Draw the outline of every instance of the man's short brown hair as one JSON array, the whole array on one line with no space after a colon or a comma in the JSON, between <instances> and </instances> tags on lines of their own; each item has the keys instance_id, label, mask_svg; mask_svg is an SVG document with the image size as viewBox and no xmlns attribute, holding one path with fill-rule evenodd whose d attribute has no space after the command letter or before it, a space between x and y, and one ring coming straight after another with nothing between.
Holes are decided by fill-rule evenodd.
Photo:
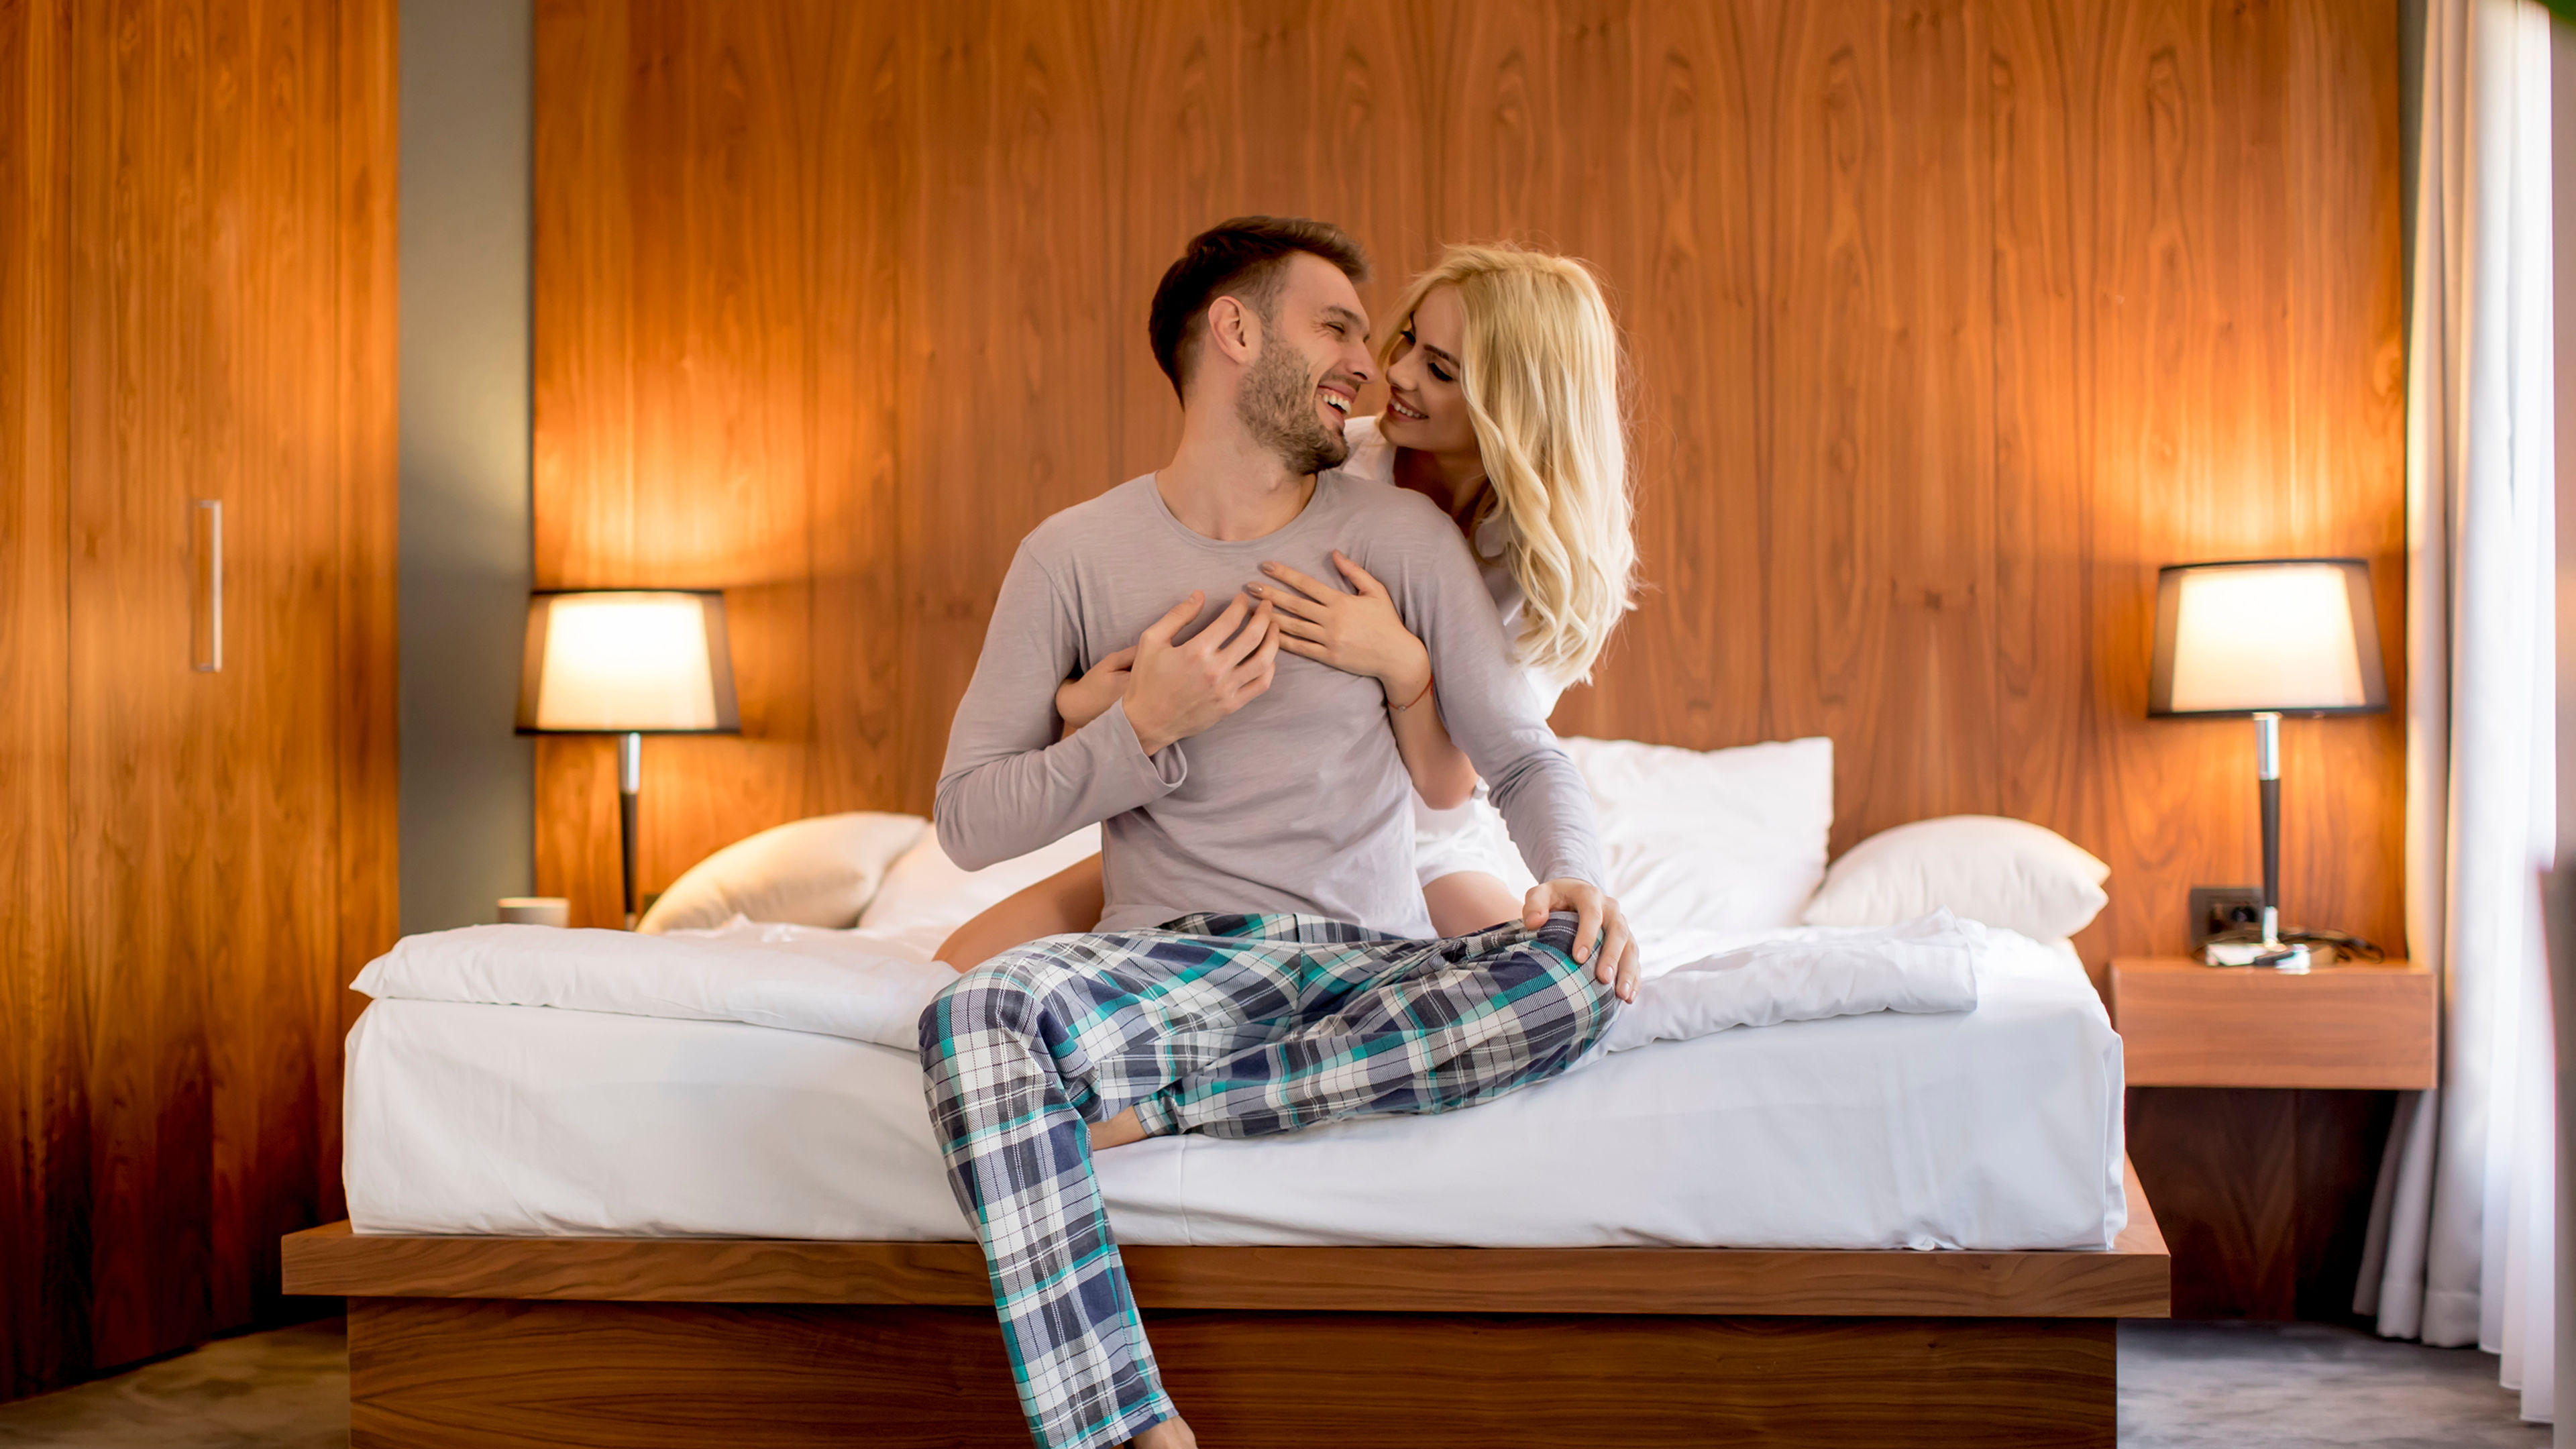
<instances>
[{"instance_id":1,"label":"man's short brown hair","mask_svg":"<svg viewBox=\"0 0 2576 1449\"><path fill-rule=\"evenodd\" d=\"M1306 218L1257 216L1234 217L1198 234L1165 272L1152 301L1148 332L1158 365L1180 395L1195 322L1218 296L1236 295L1266 321L1271 319L1286 260L1301 251L1329 261L1356 284L1367 280L1368 263L1362 247L1339 227Z\"/></svg>"}]
</instances>

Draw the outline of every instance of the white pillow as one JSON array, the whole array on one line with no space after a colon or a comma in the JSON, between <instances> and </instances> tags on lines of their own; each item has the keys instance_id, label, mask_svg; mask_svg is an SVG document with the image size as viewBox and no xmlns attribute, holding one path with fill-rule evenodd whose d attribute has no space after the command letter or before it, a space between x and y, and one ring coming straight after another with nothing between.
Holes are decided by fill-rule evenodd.
<instances>
[{"instance_id":1,"label":"white pillow","mask_svg":"<svg viewBox=\"0 0 2576 1449\"><path fill-rule=\"evenodd\" d=\"M888 868L881 890L859 919L859 927L874 936L914 947L927 960L958 926L1006 898L1101 851L1101 827L1092 824L1038 850L971 873L954 864L941 848L934 829L923 832L917 842Z\"/></svg>"},{"instance_id":2,"label":"white pillow","mask_svg":"<svg viewBox=\"0 0 2576 1449\"><path fill-rule=\"evenodd\" d=\"M1862 841L1837 861L1804 916L1806 925L1848 927L1886 927L1944 908L1959 916L2043 942L2067 938L2088 924L2108 901L2102 886L2110 871L2105 863L2053 831L2029 822L1996 816L1962 815L1897 826Z\"/></svg>"},{"instance_id":3,"label":"white pillow","mask_svg":"<svg viewBox=\"0 0 2576 1449\"><path fill-rule=\"evenodd\" d=\"M700 861L662 894L637 927L647 933L720 927L734 917L839 929L851 926L876 895L890 863L925 835L928 822L914 815L855 812L799 820L761 832L727 846Z\"/></svg>"},{"instance_id":4,"label":"white pillow","mask_svg":"<svg viewBox=\"0 0 2576 1449\"><path fill-rule=\"evenodd\" d=\"M1824 876L1832 818L1832 741L1815 737L1704 752L1635 742L1569 738L1561 741L1594 794L1609 878L1605 886L1640 930L1757 930L1792 926Z\"/></svg>"}]
</instances>

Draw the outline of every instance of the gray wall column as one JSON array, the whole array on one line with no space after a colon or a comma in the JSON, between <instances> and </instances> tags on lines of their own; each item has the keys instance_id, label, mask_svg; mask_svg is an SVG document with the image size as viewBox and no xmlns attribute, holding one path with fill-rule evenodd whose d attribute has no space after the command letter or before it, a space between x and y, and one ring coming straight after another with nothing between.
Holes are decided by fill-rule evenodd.
<instances>
[{"instance_id":1,"label":"gray wall column","mask_svg":"<svg viewBox=\"0 0 2576 1449\"><path fill-rule=\"evenodd\" d=\"M401 927L406 934L494 920L496 899L533 890L532 747L512 732L531 558L531 273L533 0L403 0L400 17Z\"/></svg>"}]
</instances>

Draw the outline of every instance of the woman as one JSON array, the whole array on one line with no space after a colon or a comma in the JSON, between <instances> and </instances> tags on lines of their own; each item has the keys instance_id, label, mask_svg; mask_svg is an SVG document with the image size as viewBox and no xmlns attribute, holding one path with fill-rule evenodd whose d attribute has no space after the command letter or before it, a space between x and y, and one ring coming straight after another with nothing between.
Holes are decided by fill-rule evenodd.
<instances>
[{"instance_id":1,"label":"woman","mask_svg":"<svg viewBox=\"0 0 2576 1449\"><path fill-rule=\"evenodd\" d=\"M1345 475L1418 491L1442 507L1465 534L1544 714L1567 685L1586 676L1629 603L1635 558L1621 424L1617 335L1597 282L1580 262L1509 246L1455 246L1409 287L1380 356L1390 401L1378 418L1351 421ZM1334 555L1350 592L1272 562L1252 591L1275 604L1286 650L1382 683L1400 752L1416 788L1416 865L1434 928L1442 937L1466 934L1519 916L1523 899L1506 881L1524 876L1498 814L1484 801L1473 767L1440 723L1425 646L1405 628L1385 589L1353 561ZM1041 936L1092 929L1104 906L1097 855L979 914L944 942L938 957L962 972L1003 950ZM1057 705L1067 733L1101 714L1123 693L1134 649L1119 650L1058 690Z\"/></svg>"}]
</instances>

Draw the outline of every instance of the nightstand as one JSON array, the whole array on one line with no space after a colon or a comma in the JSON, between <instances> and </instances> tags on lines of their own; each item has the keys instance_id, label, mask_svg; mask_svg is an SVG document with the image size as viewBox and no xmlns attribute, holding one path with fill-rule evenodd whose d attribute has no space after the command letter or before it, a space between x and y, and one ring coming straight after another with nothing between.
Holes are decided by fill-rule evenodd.
<instances>
[{"instance_id":1,"label":"nightstand","mask_svg":"<svg viewBox=\"0 0 2576 1449\"><path fill-rule=\"evenodd\" d=\"M2432 973L2411 963L2340 964L2297 975L2256 968L2210 967L2182 958L2116 959L2111 967L2111 1006L2122 1039L2130 1086L2411 1089L2435 1086L2437 993Z\"/></svg>"},{"instance_id":2,"label":"nightstand","mask_svg":"<svg viewBox=\"0 0 2576 1449\"><path fill-rule=\"evenodd\" d=\"M2432 1087L2437 1078L2438 984L2430 972L2408 963L2340 964L2297 975L2256 968L2215 968L2171 958L2114 960L2110 975L2111 1009L2124 1043L2129 1151L2172 1247L2174 1316L2346 1321L2381 1157L2399 1089Z\"/></svg>"}]
</instances>

